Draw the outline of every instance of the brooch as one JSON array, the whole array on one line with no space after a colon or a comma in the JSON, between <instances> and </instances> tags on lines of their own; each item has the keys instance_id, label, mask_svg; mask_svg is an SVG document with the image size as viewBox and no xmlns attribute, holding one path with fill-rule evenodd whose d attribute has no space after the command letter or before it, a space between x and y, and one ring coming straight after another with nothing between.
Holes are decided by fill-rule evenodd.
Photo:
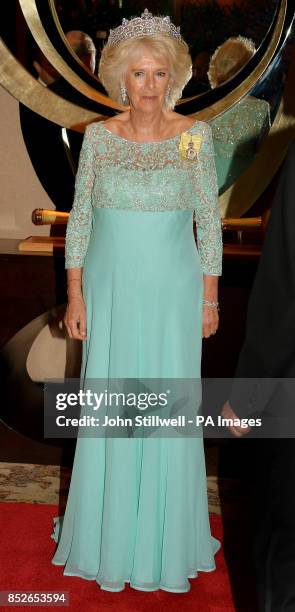
<instances>
[{"instance_id":1,"label":"brooch","mask_svg":"<svg viewBox=\"0 0 295 612\"><path fill-rule=\"evenodd\" d=\"M179 148L181 159L186 160L198 160L198 153L199 153L202 141L202 135L192 135L187 132L182 132L180 140Z\"/></svg>"}]
</instances>

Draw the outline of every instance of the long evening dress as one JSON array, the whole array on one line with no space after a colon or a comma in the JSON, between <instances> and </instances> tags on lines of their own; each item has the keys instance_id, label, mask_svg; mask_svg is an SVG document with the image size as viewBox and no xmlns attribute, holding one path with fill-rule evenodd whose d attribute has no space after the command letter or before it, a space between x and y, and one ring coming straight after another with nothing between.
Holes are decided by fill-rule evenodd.
<instances>
[{"instance_id":1,"label":"long evening dress","mask_svg":"<svg viewBox=\"0 0 295 612\"><path fill-rule=\"evenodd\" d=\"M182 159L179 151L180 135L157 142L135 142L114 134L99 122L87 126L80 156L73 207L68 221L66 237L66 268L83 267L82 287L87 313L87 340L83 341L81 379L117 377L136 378L200 378L202 331L203 274L220 275L222 258L221 226L211 129L205 122L196 121L187 133L200 135L201 145L197 160ZM199 570L208 572L215 569L215 555L221 544L210 534L203 441L202 436L184 437L85 438L78 435L66 511L63 517L55 517L52 537L58 545L51 563L64 566L64 574L94 580L105 590L122 591L128 581L133 588L145 591L161 589L173 592L187 592L191 586L188 578L196 578ZM197 247L193 231L194 211L197 225Z\"/></svg>"}]
</instances>

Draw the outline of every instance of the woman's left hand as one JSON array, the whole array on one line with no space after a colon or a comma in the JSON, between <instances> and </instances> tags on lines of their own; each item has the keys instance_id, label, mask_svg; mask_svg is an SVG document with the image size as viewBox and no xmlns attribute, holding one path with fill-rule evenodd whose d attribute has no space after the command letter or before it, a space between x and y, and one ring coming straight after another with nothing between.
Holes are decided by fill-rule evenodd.
<instances>
[{"instance_id":1,"label":"woman's left hand","mask_svg":"<svg viewBox=\"0 0 295 612\"><path fill-rule=\"evenodd\" d=\"M219 317L217 307L210 306L206 305L203 305L202 331L202 337L207 338L216 333L219 323Z\"/></svg>"}]
</instances>

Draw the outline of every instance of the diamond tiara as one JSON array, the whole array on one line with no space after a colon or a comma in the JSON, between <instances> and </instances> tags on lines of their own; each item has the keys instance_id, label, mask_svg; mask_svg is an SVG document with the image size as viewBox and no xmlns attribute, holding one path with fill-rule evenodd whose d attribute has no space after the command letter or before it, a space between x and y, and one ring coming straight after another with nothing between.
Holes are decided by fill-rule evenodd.
<instances>
[{"instance_id":1,"label":"diamond tiara","mask_svg":"<svg viewBox=\"0 0 295 612\"><path fill-rule=\"evenodd\" d=\"M110 45L114 46L122 41L130 38L134 38L156 34L157 32L164 33L175 38L184 45L186 45L185 41L182 38L180 32L180 27L176 27L170 20L170 16L153 16L146 7L144 11L141 15L141 17L135 17L129 20L123 18L121 25L114 29L111 29L107 43Z\"/></svg>"}]
</instances>

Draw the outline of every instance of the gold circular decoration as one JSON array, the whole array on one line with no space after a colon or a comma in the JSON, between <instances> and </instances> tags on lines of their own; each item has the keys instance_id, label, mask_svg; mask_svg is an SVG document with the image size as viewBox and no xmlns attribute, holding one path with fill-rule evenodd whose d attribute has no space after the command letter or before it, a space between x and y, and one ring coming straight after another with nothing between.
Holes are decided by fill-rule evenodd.
<instances>
[{"instance_id":1,"label":"gold circular decoration","mask_svg":"<svg viewBox=\"0 0 295 612\"><path fill-rule=\"evenodd\" d=\"M290 143L294 140L295 134L295 92L294 88L295 72L295 44L294 42L292 61L289 68L287 80L278 112L269 132L263 141L252 163L231 187L230 187L221 195L219 199L222 217L239 217L247 211L262 194L278 170L284 159Z\"/></svg>"},{"instance_id":2,"label":"gold circular decoration","mask_svg":"<svg viewBox=\"0 0 295 612\"><path fill-rule=\"evenodd\" d=\"M124 110L127 108L121 106L83 81L66 63L58 53L50 41L45 31L38 13L36 5L36 0L19 0L22 11L33 36L41 49L50 62L67 81L80 92L90 98L118 110ZM281 0L281 3L273 35L266 51L261 60L250 75L236 88L222 99L200 111L189 115L201 120L209 120L224 112L230 108L248 93L263 74L268 66L277 48L283 28L286 14L287 0ZM50 0L50 5L59 34L62 38L68 48L67 44L55 10L54 3ZM182 99L176 105L180 105L186 102L186 99Z\"/></svg>"},{"instance_id":3,"label":"gold circular decoration","mask_svg":"<svg viewBox=\"0 0 295 612\"><path fill-rule=\"evenodd\" d=\"M0 39L0 61L1 65L0 78L0 83L11 95L34 111L46 118L64 127L73 129L77 131L83 132L86 125L95 120L100 120L104 118L103 116L81 108L74 104L65 100L39 83L15 58L3 42Z\"/></svg>"},{"instance_id":4,"label":"gold circular decoration","mask_svg":"<svg viewBox=\"0 0 295 612\"><path fill-rule=\"evenodd\" d=\"M51 63L69 83L84 95L100 103L118 110L124 108L86 83L70 68L54 48L43 27L37 9L35 0L20 0L20 5L29 28L40 48ZM222 114L248 93L267 68L276 50L283 27L286 12L287 0L282 0L274 32L268 48L264 56L249 77L239 86L221 100L206 108L190 115L205 121ZM21 66L18 62L18 87L16 92L12 71L5 71L5 64L2 68L2 73L7 72L4 76L6 89L32 109L42 115L45 109L45 116L61 125L75 129L75 125L85 125L85 110L81 108L82 119L71 121L69 126L68 105L64 105L65 114L63 120L60 119L60 112L58 121L52 118L52 111L47 104L42 103L41 107L38 111L38 96L40 92L40 87L37 88L34 104L32 108L29 97L25 95L24 88L25 83L21 86ZM23 77L27 83L28 72L23 68ZM92 111L89 115L89 122L94 121L95 115ZM31 96L33 87L31 76L30 91ZM187 101L185 99L179 101L179 105ZM59 34L63 35L60 27ZM40 94L43 102L44 96ZM53 2L50 0L51 8ZM50 104L55 104L51 100ZM56 15L55 20L59 18Z\"/></svg>"},{"instance_id":5,"label":"gold circular decoration","mask_svg":"<svg viewBox=\"0 0 295 612\"><path fill-rule=\"evenodd\" d=\"M28 26L36 42L46 57L54 67L74 88L87 97L104 105L121 111L123 107L114 101L106 95L99 92L84 81L70 68L56 50L47 35L39 16L35 0L18 0ZM62 32L60 28L60 34Z\"/></svg>"},{"instance_id":6,"label":"gold circular decoration","mask_svg":"<svg viewBox=\"0 0 295 612\"><path fill-rule=\"evenodd\" d=\"M264 55L251 74L236 88L220 100L200 111L191 115L201 120L208 121L227 111L252 90L254 86L262 76L271 62L279 43L283 29L286 15L287 4L287 0L282 0L280 7L274 32L268 47Z\"/></svg>"},{"instance_id":7,"label":"gold circular decoration","mask_svg":"<svg viewBox=\"0 0 295 612\"><path fill-rule=\"evenodd\" d=\"M264 190L281 164L290 142L294 138L295 122L295 103L293 89L291 85L294 72L294 62L290 69L282 103L272 126L253 162L236 182L220 196L221 216L239 217L247 211ZM105 119L104 115L89 111L67 101L40 84L13 56L4 43L0 41L0 57L1 63L0 82L12 95L34 111L62 126L83 132L88 123ZM70 84L87 97L115 110L124 110L118 104L83 81L66 63L53 46L44 29L39 16L35 0L20 0L20 4L27 23L37 43L50 62ZM265 53L251 74L233 91L220 100L202 110L189 115L194 118L207 121L225 112L248 94L267 69L277 49L284 26L287 4L287 0L281 0L272 37ZM180 100L178 104L180 106L188 100L196 97ZM59 31L60 36L64 38L63 33ZM49 0L52 8L53 1Z\"/></svg>"}]
</instances>

